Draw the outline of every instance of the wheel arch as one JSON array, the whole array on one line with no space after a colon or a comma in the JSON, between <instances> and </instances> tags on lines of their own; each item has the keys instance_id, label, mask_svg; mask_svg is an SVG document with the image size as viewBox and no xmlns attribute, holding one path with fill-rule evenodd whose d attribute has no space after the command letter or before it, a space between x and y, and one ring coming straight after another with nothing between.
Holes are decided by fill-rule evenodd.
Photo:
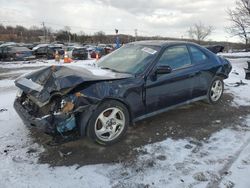
<instances>
[{"instance_id":1,"label":"wheel arch","mask_svg":"<svg viewBox=\"0 0 250 188\"><path fill-rule=\"evenodd\" d=\"M227 79L229 77L227 75L221 72L217 72L219 73L216 73L214 77L219 77L223 79Z\"/></svg>"},{"instance_id":2,"label":"wheel arch","mask_svg":"<svg viewBox=\"0 0 250 188\"><path fill-rule=\"evenodd\" d=\"M127 108L129 116L129 123L131 126L133 116L132 115L130 106L123 100L119 98L107 97L106 97L96 104L90 106L88 111L77 114L76 113L77 118L77 122L78 128L80 135L81 136L85 136L87 132L88 124L89 121L91 117L91 115L95 109L99 107L102 103L109 101L116 101L122 104ZM81 126L80 121L84 122L84 125L82 125Z\"/></svg>"}]
</instances>

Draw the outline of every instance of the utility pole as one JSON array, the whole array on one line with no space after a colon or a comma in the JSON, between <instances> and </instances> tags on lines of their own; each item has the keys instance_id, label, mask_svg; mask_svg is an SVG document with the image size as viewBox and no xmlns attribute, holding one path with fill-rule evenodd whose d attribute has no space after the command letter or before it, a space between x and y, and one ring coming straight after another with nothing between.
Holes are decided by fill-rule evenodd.
<instances>
[{"instance_id":1,"label":"utility pole","mask_svg":"<svg viewBox=\"0 0 250 188\"><path fill-rule=\"evenodd\" d=\"M116 39L115 44L116 42L116 49L120 48L120 41L118 33L118 29L115 29Z\"/></svg>"},{"instance_id":2,"label":"utility pole","mask_svg":"<svg viewBox=\"0 0 250 188\"><path fill-rule=\"evenodd\" d=\"M138 32L137 34L138 30L137 29L133 30L135 31L135 41L137 41L137 40Z\"/></svg>"},{"instance_id":3,"label":"utility pole","mask_svg":"<svg viewBox=\"0 0 250 188\"><path fill-rule=\"evenodd\" d=\"M43 21L42 24L44 32L44 41L46 44L46 30L45 23Z\"/></svg>"},{"instance_id":4,"label":"utility pole","mask_svg":"<svg viewBox=\"0 0 250 188\"><path fill-rule=\"evenodd\" d=\"M21 38L21 42L23 42L23 35L22 31L20 32Z\"/></svg>"}]
</instances>

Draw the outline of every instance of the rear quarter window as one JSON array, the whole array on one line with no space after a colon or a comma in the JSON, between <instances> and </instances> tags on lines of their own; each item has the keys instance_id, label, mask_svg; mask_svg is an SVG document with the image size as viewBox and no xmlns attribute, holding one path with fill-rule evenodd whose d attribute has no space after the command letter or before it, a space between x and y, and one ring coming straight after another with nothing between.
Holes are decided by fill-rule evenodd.
<instances>
[{"instance_id":1,"label":"rear quarter window","mask_svg":"<svg viewBox=\"0 0 250 188\"><path fill-rule=\"evenodd\" d=\"M201 63L207 60L208 58L206 54L196 47L192 46L189 46L190 51L192 56L192 60L194 64L196 64Z\"/></svg>"}]
</instances>

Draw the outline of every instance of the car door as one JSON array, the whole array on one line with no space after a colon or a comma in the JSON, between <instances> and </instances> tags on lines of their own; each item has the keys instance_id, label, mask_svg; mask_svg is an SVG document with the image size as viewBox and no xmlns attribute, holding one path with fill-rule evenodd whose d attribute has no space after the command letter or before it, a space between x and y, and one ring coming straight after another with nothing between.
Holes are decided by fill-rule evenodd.
<instances>
[{"instance_id":1,"label":"car door","mask_svg":"<svg viewBox=\"0 0 250 188\"><path fill-rule=\"evenodd\" d=\"M0 50L0 60L4 59L3 58L3 47L1 47Z\"/></svg>"},{"instance_id":2,"label":"car door","mask_svg":"<svg viewBox=\"0 0 250 188\"><path fill-rule=\"evenodd\" d=\"M181 103L186 101L192 99L192 92L194 84L198 81L198 77L195 72L192 65L190 55L188 49L186 45L178 45L169 47L165 50L148 78L147 78L145 86L146 100L146 109L147 113L148 113ZM166 65L171 67L172 69L171 73L165 74L158 74L154 73L158 66L163 66L167 66Z\"/></svg>"},{"instance_id":3,"label":"car door","mask_svg":"<svg viewBox=\"0 0 250 188\"><path fill-rule=\"evenodd\" d=\"M47 55L47 47L41 47L37 49L36 54L38 57L43 57Z\"/></svg>"},{"instance_id":4,"label":"car door","mask_svg":"<svg viewBox=\"0 0 250 188\"><path fill-rule=\"evenodd\" d=\"M199 80L194 87L193 92L193 97L198 97L206 95L207 93L208 88L213 78L214 73L211 73L215 71L212 70L214 66L213 60L210 59L209 56L198 47L193 45L188 45L189 50L191 55L192 63L194 67L194 69L198 71Z\"/></svg>"},{"instance_id":5,"label":"car door","mask_svg":"<svg viewBox=\"0 0 250 188\"><path fill-rule=\"evenodd\" d=\"M7 46L3 48L3 59L5 59L9 58L10 47L8 46Z\"/></svg>"}]
</instances>

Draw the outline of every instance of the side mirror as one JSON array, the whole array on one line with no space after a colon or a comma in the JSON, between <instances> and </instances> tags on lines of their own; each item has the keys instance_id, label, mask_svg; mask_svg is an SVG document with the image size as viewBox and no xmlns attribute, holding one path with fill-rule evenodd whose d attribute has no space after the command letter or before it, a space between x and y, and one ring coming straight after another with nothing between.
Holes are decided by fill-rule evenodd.
<instances>
[{"instance_id":1,"label":"side mirror","mask_svg":"<svg viewBox=\"0 0 250 188\"><path fill-rule=\"evenodd\" d=\"M158 66L156 70L156 74L168 74L172 72L172 68L170 66L164 65L160 65L162 66Z\"/></svg>"}]
</instances>

